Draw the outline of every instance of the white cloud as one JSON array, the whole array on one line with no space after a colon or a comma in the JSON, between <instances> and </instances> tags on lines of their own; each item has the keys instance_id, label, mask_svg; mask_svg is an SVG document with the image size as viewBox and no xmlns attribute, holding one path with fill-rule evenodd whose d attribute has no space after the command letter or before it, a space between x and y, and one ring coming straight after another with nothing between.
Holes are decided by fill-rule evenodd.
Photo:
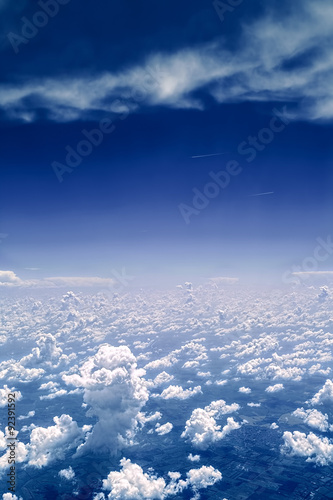
<instances>
[{"instance_id":1,"label":"white cloud","mask_svg":"<svg viewBox=\"0 0 333 500\"><path fill-rule=\"evenodd\" d=\"M332 380L327 379L323 387L314 395L310 402L314 405L317 404L321 404L326 401L333 401L333 384Z\"/></svg>"},{"instance_id":2,"label":"white cloud","mask_svg":"<svg viewBox=\"0 0 333 500\"><path fill-rule=\"evenodd\" d=\"M31 411L29 411L27 415L21 415L16 418L19 420L23 420L31 418L35 416L35 411L33 410Z\"/></svg>"},{"instance_id":3,"label":"white cloud","mask_svg":"<svg viewBox=\"0 0 333 500\"><path fill-rule=\"evenodd\" d=\"M274 393L283 390L284 388L283 384L276 384L274 385L268 386L265 390L265 392L272 393Z\"/></svg>"},{"instance_id":4,"label":"white cloud","mask_svg":"<svg viewBox=\"0 0 333 500\"><path fill-rule=\"evenodd\" d=\"M2 497L2 500L23 500L22 497L16 497L18 496L14 494L7 492L9 493L4 493Z\"/></svg>"},{"instance_id":5,"label":"white cloud","mask_svg":"<svg viewBox=\"0 0 333 500\"><path fill-rule=\"evenodd\" d=\"M279 428L279 424L278 426L274 421L270 426L271 429L275 430Z\"/></svg>"},{"instance_id":6,"label":"white cloud","mask_svg":"<svg viewBox=\"0 0 333 500\"><path fill-rule=\"evenodd\" d=\"M144 368L147 370L150 369L155 369L163 367L169 367L176 363L178 360L173 354L169 354L169 355L164 357L160 359L158 359L148 363Z\"/></svg>"},{"instance_id":7,"label":"white cloud","mask_svg":"<svg viewBox=\"0 0 333 500\"><path fill-rule=\"evenodd\" d=\"M162 416L161 412L157 411L154 413L149 415L145 415L147 414L143 412L139 412L137 416L137 419L139 423L143 426L146 424L144 423L149 423L153 422L157 420L160 420Z\"/></svg>"},{"instance_id":8,"label":"white cloud","mask_svg":"<svg viewBox=\"0 0 333 500\"><path fill-rule=\"evenodd\" d=\"M20 278L16 276L16 274L12 271L8 271L0 270L0 286L16 286L21 284L22 282Z\"/></svg>"},{"instance_id":9,"label":"white cloud","mask_svg":"<svg viewBox=\"0 0 333 500\"><path fill-rule=\"evenodd\" d=\"M40 468L45 466L55 460L63 460L67 451L77 447L84 439L91 426L85 426L81 429L73 419L68 415L64 414L59 417L53 417L55 425L46 428L40 427L35 427L32 431L30 437L30 441L27 446L28 454L28 465Z\"/></svg>"},{"instance_id":10,"label":"white cloud","mask_svg":"<svg viewBox=\"0 0 333 500\"><path fill-rule=\"evenodd\" d=\"M164 371L162 372L154 378L153 383L154 386L156 387L160 385L164 384L173 380L174 376L167 373L167 372Z\"/></svg>"},{"instance_id":11,"label":"white cloud","mask_svg":"<svg viewBox=\"0 0 333 500\"><path fill-rule=\"evenodd\" d=\"M224 380L226 379L222 380L217 380L213 383L215 383L215 385L222 386L228 383L228 380Z\"/></svg>"},{"instance_id":12,"label":"white cloud","mask_svg":"<svg viewBox=\"0 0 333 500\"><path fill-rule=\"evenodd\" d=\"M199 469L191 469L187 474L187 481L195 491L196 491L202 488L206 488L209 486L211 486L222 479L222 474L216 469L211 466L207 467L208 466L204 466Z\"/></svg>"},{"instance_id":13,"label":"white cloud","mask_svg":"<svg viewBox=\"0 0 333 500\"><path fill-rule=\"evenodd\" d=\"M240 387L238 391L238 392L246 394L250 394L252 392L250 388L244 387Z\"/></svg>"},{"instance_id":14,"label":"white cloud","mask_svg":"<svg viewBox=\"0 0 333 500\"><path fill-rule=\"evenodd\" d=\"M193 410L190 419L186 421L185 429L180 436L193 444L192 445L199 449L206 450L212 444L221 440L233 430L240 428L241 424L237 423L232 417L227 418L227 423L221 430L221 425L217 424L216 419L221 417L223 415L236 411L240 408L238 404L227 405L224 400L214 401L203 409L199 408Z\"/></svg>"},{"instance_id":15,"label":"white cloud","mask_svg":"<svg viewBox=\"0 0 333 500\"><path fill-rule=\"evenodd\" d=\"M177 386L171 385L168 388L164 389L160 395L160 397L167 400L168 399L179 399L184 400L189 398L198 394L202 394L201 387L202 386L198 386L184 390L181 386Z\"/></svg>"},{"instance_id":16,"label":"white cloud","mask_svg":"<svg viewBox=\"0 0 333 500\"><path fill-rule=\"evenodd\" d=\"M329 465L333 460L333 442L327 438L320 438L311 432L307 435L298 431L290 432L288 431L283 433L284 444L282 448L282 452L304 457L307 457L307 462L313 462L319 465Z\"/></svg>"},{"instance_id":17,"label":"white cloud","mask_svg":"<svg viewBox=\"0 0 333 500\"><path fill-rule=\"evenodd\" d=\"M235 403L233 403L229 405L223 400L217 400L215 401L214 401L204 408L207 413L212 416L214 416L218 418L222 416L223 415L232 413L238 411L240 408L239 404Z\"/></svg>"},{"instance_id":18,"label":"white cloud","mask_svg":"<svg viewBox=\"0 0 333 500\"><path fill-rule=\"evenodd\" d=\"M0 270L0 287L22 287L47 288L70 287L98 287L107 288L116 282L112 278L90 277L46 277L42 279L34 279L24 280L18 277L13 271L7 270Z\"/></svg>"},{"instance_id":19,"label":"white cloud","mask_svg":"<svg viewBox=\"0 0 333 500\"><path fill-rule=\"evenodd\" d=\"M188 456L188 460L190 460L192 462L196 462L200 461L200 455L196 454L197 455L193 455L191 452Z\"/></svg>"},{"instance_id":20,"label":"white cloud","mask_svg":"<svg viewBox=\"0 0 333 500\"><path fill-rule=\"evenodd\" d=\"M57 397L60 397L68 394L68 392L64 389L60 389L60 390L53 392L47 395L40 396L39 400L51 400Z\"/></svg>"},{"instance_id":21,"label":"white cloud","mask_svg":"<svg viewBox=\"0 0 333 500\"><path fill-rule=\"evenodd\" d=\"M315 429L325 432L329 430L333 430L333 426L328 425L328 414L323 414L319 411L315 409L311 409L305 410L302 408L297 408L292 414L297 417L303 420L306 424Z\"/></svg>"},{"instance_id":22,"label":"white cloud","mask_svg":"<svg viewBox=\"0 0 333 500\"><path fill-rule=\"evenodd\" d=\"M36 341L37 347L33 348L31 353L18 360L10 359L0 363L0 379L5 379L9 381L18 381L23 383L27 383L41 378L45 374L45 370L61 368L67 366L76 356L75 352L69 355L63 354L62 349L57 345L56 338L51 334L41 334ZM40 399L47 399L47 397L45 396Z\"/></svg>"},{"instance_id":23,"label":"white cloud","mask_svg":"<svg viewBox=\"0 0 333 500\"><path fill-rule=\"evenodd\" d=\"M219 102L276 101L300 102L299 107L292 112L294 116L311 120L333 118L333 93L330 85L333 63L329 48L332 42L331 22L333 18L332 5L329 0L319 0L315 3L307 0L293 2L293 7L286 13L267 8L266 13L243 27L238 46L232 52L226 48L223 38L195 47L181 49L172 54L166 53L155 53L144 61L122 71L112 73L108 72L95 76L78 76L64 79L48 78L16 84L4 84L0 87L1 93L0 106L11 118L34 119L36 104L31 104L29 97L33 95L38 106L47 108L50 118L56 121L67 121L85 118L95 111L125 113L136 111L140 105L135 96L139 91L144 105L202 109L204 105L200 99L194 96L195 91L204 88Z\"/></svg>"},{"instance_id":24,"label":"white cloud","mask_svg":"<svg viewBox=\"0 0 333 500\"><path fill-rule=\"evenodd\" d=\"M59 476L64 479L69 480L69 481L74 479L75 477L75 473L71 466L70 468L60 470L59 472Z\"/></svg>"},{"instance_id":25,"label":"white cloud","mask_svg":"<svg viewBox=\"0 0 333 500\"><path fill-rule=\"evenodd\" d=\"M27 383L34 380L38 380L45 372L45 370L41 368L26 368L18 362L12 359L0 363L0 379L5 379L9 381L18 381L23 383Z\"/></svg>"},{"instance_id":26,"label":"white cloud","mask_svg":"<svg viewBox=\"0 0 333 500\"><path fill-rule=\"evenodd\" d=\"M132 463L130 460L123 458L120 462L122 468L120 472L114 471L110 472L106 480L103 481L103 489L110 492L107 497L110 500L163 500L169 496L173 496L181 492L185 489L190 488L197 494L199 490L213 485L222 479L222 474L211 466L204 466L199 469L191 469L187 474L186 480L181 480L181 474L177 472L168 472L170 480L167 484L164 478L158 477L152 473L144 473L142 468L137 464Z\"/></svg>"},{"instance_id":27,"label":"white cloud","mask_svg":"<svg viewBox=\"0 0 333 500\"><path fill-rule=\"evenodd\" d=\"M193 361L193 360L191 361L187 361L183 364L182 368L192 368L197 367L201 364L197 361Z\"/></svg>"},{"instance_id":28,"label":"white cloud","mask_svg":"<svg viewBox=\"0 0 333 500\"><path fill-rule=\"evenodd\" d=\"M32 353L24 357L20 361L21 365L25 367L30 367L43 366L47 366L51 368L57 368L61 365L67 365L71 360L76 358L76 356L73 352L70 356L63 354L62 350L57 344L56 338L51 334L44 334L39 337L36 342L37 345L38 346L32 349Z\"/></svg>"},{"instance_id":29,"label":"white cloud","mask_svg":"<svg viewBox=\"0 0 333 500\"><path fill-rule=\"evenodd\" d=\"M170 433L173 428L173 427L172 423L168 422L162 425L161 426L158 422L155 426L155 432L160 435L164 435Z\"/></svg>"},{"instance_id":30,"label":"white cloud","mask_svg":"<svg viewBox=\"0 0 333 500\"><path fill-rule=\"evenodd\" d=\"M86 414L97 416L98 420L83 446L79 448L80 453L88 450L99 452L106 450L116 453L118 449L132 442L138 423L138 414L148 399L148 392L144 377L145 371L137 368L136 359L127 346L115 347L105 343L99 347L98 352L79 367L79 374L63 375L63 380L68 384L84 388L84 401L91 407Z\"/></svg>"}]
</instances>

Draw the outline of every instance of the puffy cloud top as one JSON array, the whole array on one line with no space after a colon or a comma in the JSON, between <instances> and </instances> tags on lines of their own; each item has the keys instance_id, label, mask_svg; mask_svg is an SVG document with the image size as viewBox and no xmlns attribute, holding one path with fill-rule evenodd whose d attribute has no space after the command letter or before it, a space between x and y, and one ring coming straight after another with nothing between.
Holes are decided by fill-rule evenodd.
<instances>
[{"instance_id":1,"label":"puffy cloud top","mask_svg":"<svg viewBox=\"0 0 333 500\"><path fill-rule=\"evenodd\" d=\"M148 399L147 385L144 377L145 371L137 368L136 359L128 347L124 346L116 347L105 343L99 349L97 353L86 361L79 369L79 373L63 376L64 381L69 384L84 388L84 400L90 407L87 414L98 416L98 421L86 442L80 449L80 453L86 450L100 451L106 449L114 453L123 446L131 442L136 429L140 411Z\"/></svg>"},{"instance_id":2,"label":"puffy cloud top","mask_svg":"<svg viewBox=\"0 0 333 500\"><path fill-rule=\"evenodd\" d=\"M81 429L73 419L68 415L64 414L59 417L54 417L55 425L46 428L36 427L31 431L30 442L27 446L28 453L29 465L40 468L57 459L64 459L66 451L76 447L82 442L88 430L90 430L90 426L85 426Z\"/></svg>"},{"instance_id":3,"label":"puffy cloud top","mask_svg":"<svg viewBox=\"0 0 333 500\"><path fill-rule=\"evenodd\" d=\"M332 380L327 379L323 387L315 394L311 400L311 402L313 405L317 404L321 404L325 401L333 401L333 384Z\"/></svg>"},{"instance_id":4,"label":"puffy cloud top","mask_svg":"<svg viewBox=\"0 0 333 500\"><path fill-rule=\"evenodd\" d=\"M130 460L123 458L120 462L122 468L120 472L114 471L110 472L106 480L103 481L103 489L111 492L106 497L110 500L163 500L169 496L173 496L187 488L191 488L197 493L200 489L209 487L222 479L222 475L220 471L211 466L204 466L199 469L191 469L187 474L187 480L181 480L181 474L177 472L168 472L169 480L168 485L163 477L158 477L152 473L144 473L142 468L137 464L133 464Z\"/></svg>"},{"instance_id":5,"label":"puffy cloud top","mask_svg":"<svg viewBox=\"0 0 333 500\"><path fill-rule=\"evenodd\" d=\"M284 445L281 450L286 453L290 452L290 454L305 457L307 457L306 461L315 463L322 466L330 464L333 460L333 442L327 438L320 438L311 432L307 435L298 431L290 432L288 431L283 433Z\"/></svg>"},{"instance_id":6,"label":"puffy cloud top","mask_svg":"<svg viewBox=\"0 0 333 500\"><path fill-rule=\"evenodd\" d=\"M214 401L203 409L199 408L195 409L192 413L190 419L186 421L186 425L181 437L191 442L196 448L205 450L212 444L222 439L233 430L240 428L241 425L232 418L231 417L227 418L227 423L221 430L221 426L218 425L214 417L218 418L225 414L231 413L238 410L240 408L238 404L227 405L223 399L218 401Z\"/></svg>"}]
</instances>

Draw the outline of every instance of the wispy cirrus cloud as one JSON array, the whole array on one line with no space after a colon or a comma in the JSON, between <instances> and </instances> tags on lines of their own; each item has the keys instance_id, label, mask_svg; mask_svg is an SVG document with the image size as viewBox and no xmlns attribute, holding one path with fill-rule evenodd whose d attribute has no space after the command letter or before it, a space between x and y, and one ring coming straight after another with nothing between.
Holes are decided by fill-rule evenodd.
<instances>
[{"instance_id":1,"label":"wispy cirrus cloud","mask_svg":"<svg viewBox=\"0 0 333 500\"><path fill-rule=\"evenodd\" d=\"M255 101L284 101L290 103L290 118L312 120L333 119L333 92L331 82L333 73L332 38L333 5L327 0L320 0L316 3L308 1L294 3L287 14L270 11L251 24L243 26L238 47L232 50L226 48L223 38L192 48L178 50L173 53L155 53L144 61L118 72L106 72L88 77L79 75L75 78L58 77L35 80L28 80L24 83L11 82L0 86L0 107L8 119L16 119L29 122L37 119L39 110L43 110L51 121L64 122L93 117L102 113L129 113L138 111L141 106L163 106L186 109L204 109L204 103L198 95L199 90L214 98L217 103Z\"/></svg>"}]
</instances>

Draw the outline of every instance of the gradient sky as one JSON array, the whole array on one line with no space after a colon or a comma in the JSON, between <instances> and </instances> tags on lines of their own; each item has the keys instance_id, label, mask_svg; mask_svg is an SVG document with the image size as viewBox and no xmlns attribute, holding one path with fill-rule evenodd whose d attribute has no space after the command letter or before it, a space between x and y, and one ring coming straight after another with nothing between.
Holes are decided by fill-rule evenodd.
<instances>
[{"instance_id":1,"label":"gradient sky","mask_svg":"<svg viewBox=\"0 0 333 500\"><path fill-rule=\"evenodd\" d=\"M35 14L42 10L37 1L0 1L1 21L0 148L1 164L0 233L1 269L14 271L21 279L38 279L50 276L112 276L112 271L124 268L140 282L204 278L219 276L278 276L313 253L318 236L325 239L332 234L333 76L332 38L333 6L329 0L263 1L242 2L219 16L212 1L202 0L160 2L127 0L97 2L71 0L33 34L22 42L26 20L44 20ZM236 160L242 170L230 183L186 224L178 205L193 206L194 187L202 192L211 178L208 173L223 171L231 160ZM112 120L115 129L70 172L65 172L60 183L52 165L55 161L66 165L66 146L76 149L79 142L86 138L81 130L97 129L103 119ZM250 162L250 154L240 154L239 146L269 127L276 108L284 121L283 131L275 133ZM332 269L332 256L318 266L322 270Z\"/></svg>"}]
</instances>

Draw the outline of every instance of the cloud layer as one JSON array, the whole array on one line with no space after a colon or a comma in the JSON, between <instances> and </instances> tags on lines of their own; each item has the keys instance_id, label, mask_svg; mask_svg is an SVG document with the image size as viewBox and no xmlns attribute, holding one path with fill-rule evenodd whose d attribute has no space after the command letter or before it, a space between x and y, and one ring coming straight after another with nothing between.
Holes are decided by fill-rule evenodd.
<instances>
[{"instance_id":1,"label":"cloud layer","mask_svg":"<svg viewBox=\"0 0 333 500\"><path fill-rule=\"evenodd\" d=\"M330 84L333 71L333 60L331 55L333 7L329 0L309 1L295 1L286 15L269 7L262 16L243 28L237 47L230 51L222 38L193 48L181 49L171 54L156 53L139 63L116 73L106 72L96 75L71 78L49 78L19 83L2 84L0 88L0 107L10 119L33 121L38 117L37 108L45 109L49 119L62 122L76 120L102 114L121 114L125 116L143 106L166 106L176 108L190 108L203 109L204 105L198 94L199 89L213 97L218 103L255 101L284 101L290 103L290 116L308 120L333 119L333 92Z\"/></svg>"}]
</instances>

